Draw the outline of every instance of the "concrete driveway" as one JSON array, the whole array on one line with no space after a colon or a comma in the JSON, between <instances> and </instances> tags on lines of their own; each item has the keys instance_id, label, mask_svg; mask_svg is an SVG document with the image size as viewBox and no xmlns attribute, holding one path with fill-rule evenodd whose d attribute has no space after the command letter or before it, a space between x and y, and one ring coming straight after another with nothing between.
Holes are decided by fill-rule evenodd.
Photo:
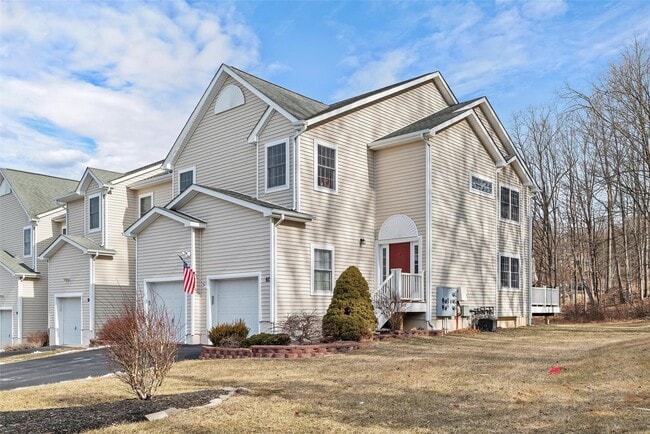
<instances>
[{"instance_id":1,"label":"concrete driveway","mask_svg":"<svg viewBox=\"0 0 650 434\"><path fill-rule=\"evenodd\" d=\"M49 357L20 362L3 364L0 357L0 390L8 390L17 388L41 385L101 376L111 374L114 370L110 362L105 349L97 348L56 354ZM201 351L201 345L182 345L176 360L198 359Z\"/></svg>"}]
</instances>

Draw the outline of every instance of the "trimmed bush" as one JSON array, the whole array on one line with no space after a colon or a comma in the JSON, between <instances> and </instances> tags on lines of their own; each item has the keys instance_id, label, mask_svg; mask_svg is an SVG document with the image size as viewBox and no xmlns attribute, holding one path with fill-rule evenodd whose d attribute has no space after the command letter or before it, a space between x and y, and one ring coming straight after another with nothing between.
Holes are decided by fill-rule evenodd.
<instances>
[{"instance_id":1,"label":"trimmed bush","mask_svg":"<svg viewBox=\"0 0 650 434\"><path fill-rule=\"evenodd\" d=\"M261 333L259 334L253 335L241 341L241 347L247 348L253 345L289 345L291 341L290 335L284 334L277 334Z\"/></svg>"},{"instance_id":2,"label":"trimmed bush","mask_svg":"<svg viewBox=\"0 0 650 434\"><path fill-rule=\"evenodd\" d=\"M290 336L292 342L298 343L300 345L315 343L320 341L322 328L322 316L319 315L314 311L310 313L302 311L298 313L288 315L286 320L282 322L281 327L282 332Z\"/></svg>"},{"instance_id":3,"label":"trimmed bush","mask_svg":"<svg viewBox=\"0 0 650 434\"><path fill-rule=\"evenodd\" d=\"M240 319L240 320L230 323L220 324L214 327L209 331L208 336L214 346L225 347L239 347L241 342L248 336L249 328L245 325L244 321Z\"/></svg>"},{"instance_id":4,"label":"trimmed bush","mask_svg":"<svg viewBox=\"0 0 650 434\"><path fill-rule=\"evenodd\" d=\"M351 266L338 277L330 305L323 319L323 336L341 340L359 341L363 338L370 338L376 327L376 320L367 282L357 267Z\"/></svg>"}]
</instances>

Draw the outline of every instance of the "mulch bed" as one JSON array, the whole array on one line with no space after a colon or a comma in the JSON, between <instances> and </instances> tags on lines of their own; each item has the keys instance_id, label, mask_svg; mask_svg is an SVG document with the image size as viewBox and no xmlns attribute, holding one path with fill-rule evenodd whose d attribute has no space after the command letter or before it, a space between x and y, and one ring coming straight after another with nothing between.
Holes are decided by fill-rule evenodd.
<instances>
[{"instance_id":1,"label":"mulch bed","mask_svg":"<svg viewBox=\"0 0 650 434\"><path fill-rule=\"evenodd\" d=\"M172 408L185 409L191 407L206 405L212 400L228 392L220 390L204 390L195 392L167 395L154 396L148 402L136 399L126 399L121 401L95 404L86 406L20 411L0 412L0 433L42 433L46 432L57 433L75 433L122 423L141 422L146 420L145 415Z\"/></svg>"}]
</instances>

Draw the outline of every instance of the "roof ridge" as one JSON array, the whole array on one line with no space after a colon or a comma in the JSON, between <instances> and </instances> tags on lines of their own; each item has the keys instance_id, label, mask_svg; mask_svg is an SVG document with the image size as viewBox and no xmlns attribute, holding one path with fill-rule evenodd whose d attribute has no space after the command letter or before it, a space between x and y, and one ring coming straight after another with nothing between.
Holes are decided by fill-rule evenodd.
<instances>
[{"instance_id":1,"label":"roof ridge","mask_svg":"<svg viewBox=\"0 0 650 434\"><path fill-rule=\"evenodd\" d=\"M0 170L5 171L17 172L25 174L39 176L57 179L68 181L77 182L78 180L51 175L35 172L31 172L23 170L9 168L5 167L6 168L0 168Z\"/></svg>"}]
</instances>

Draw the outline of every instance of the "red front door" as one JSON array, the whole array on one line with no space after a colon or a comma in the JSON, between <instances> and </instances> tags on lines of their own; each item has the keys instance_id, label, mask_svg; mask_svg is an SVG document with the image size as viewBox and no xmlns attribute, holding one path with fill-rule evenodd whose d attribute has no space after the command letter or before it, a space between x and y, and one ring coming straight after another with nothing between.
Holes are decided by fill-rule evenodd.
<instances>
[{"instance_id":1,"label":"red front door","mask_svg":"<svg viewBox=\"0 0 650 434\"><path fill-rule=\"evenodd\" d=\"M403 273L410 273L410 251L411 249L410 242L406 242L404 243L389 244L389 267L392 271L392 269L400 268Z\"/></svg>"}]
</instances>

